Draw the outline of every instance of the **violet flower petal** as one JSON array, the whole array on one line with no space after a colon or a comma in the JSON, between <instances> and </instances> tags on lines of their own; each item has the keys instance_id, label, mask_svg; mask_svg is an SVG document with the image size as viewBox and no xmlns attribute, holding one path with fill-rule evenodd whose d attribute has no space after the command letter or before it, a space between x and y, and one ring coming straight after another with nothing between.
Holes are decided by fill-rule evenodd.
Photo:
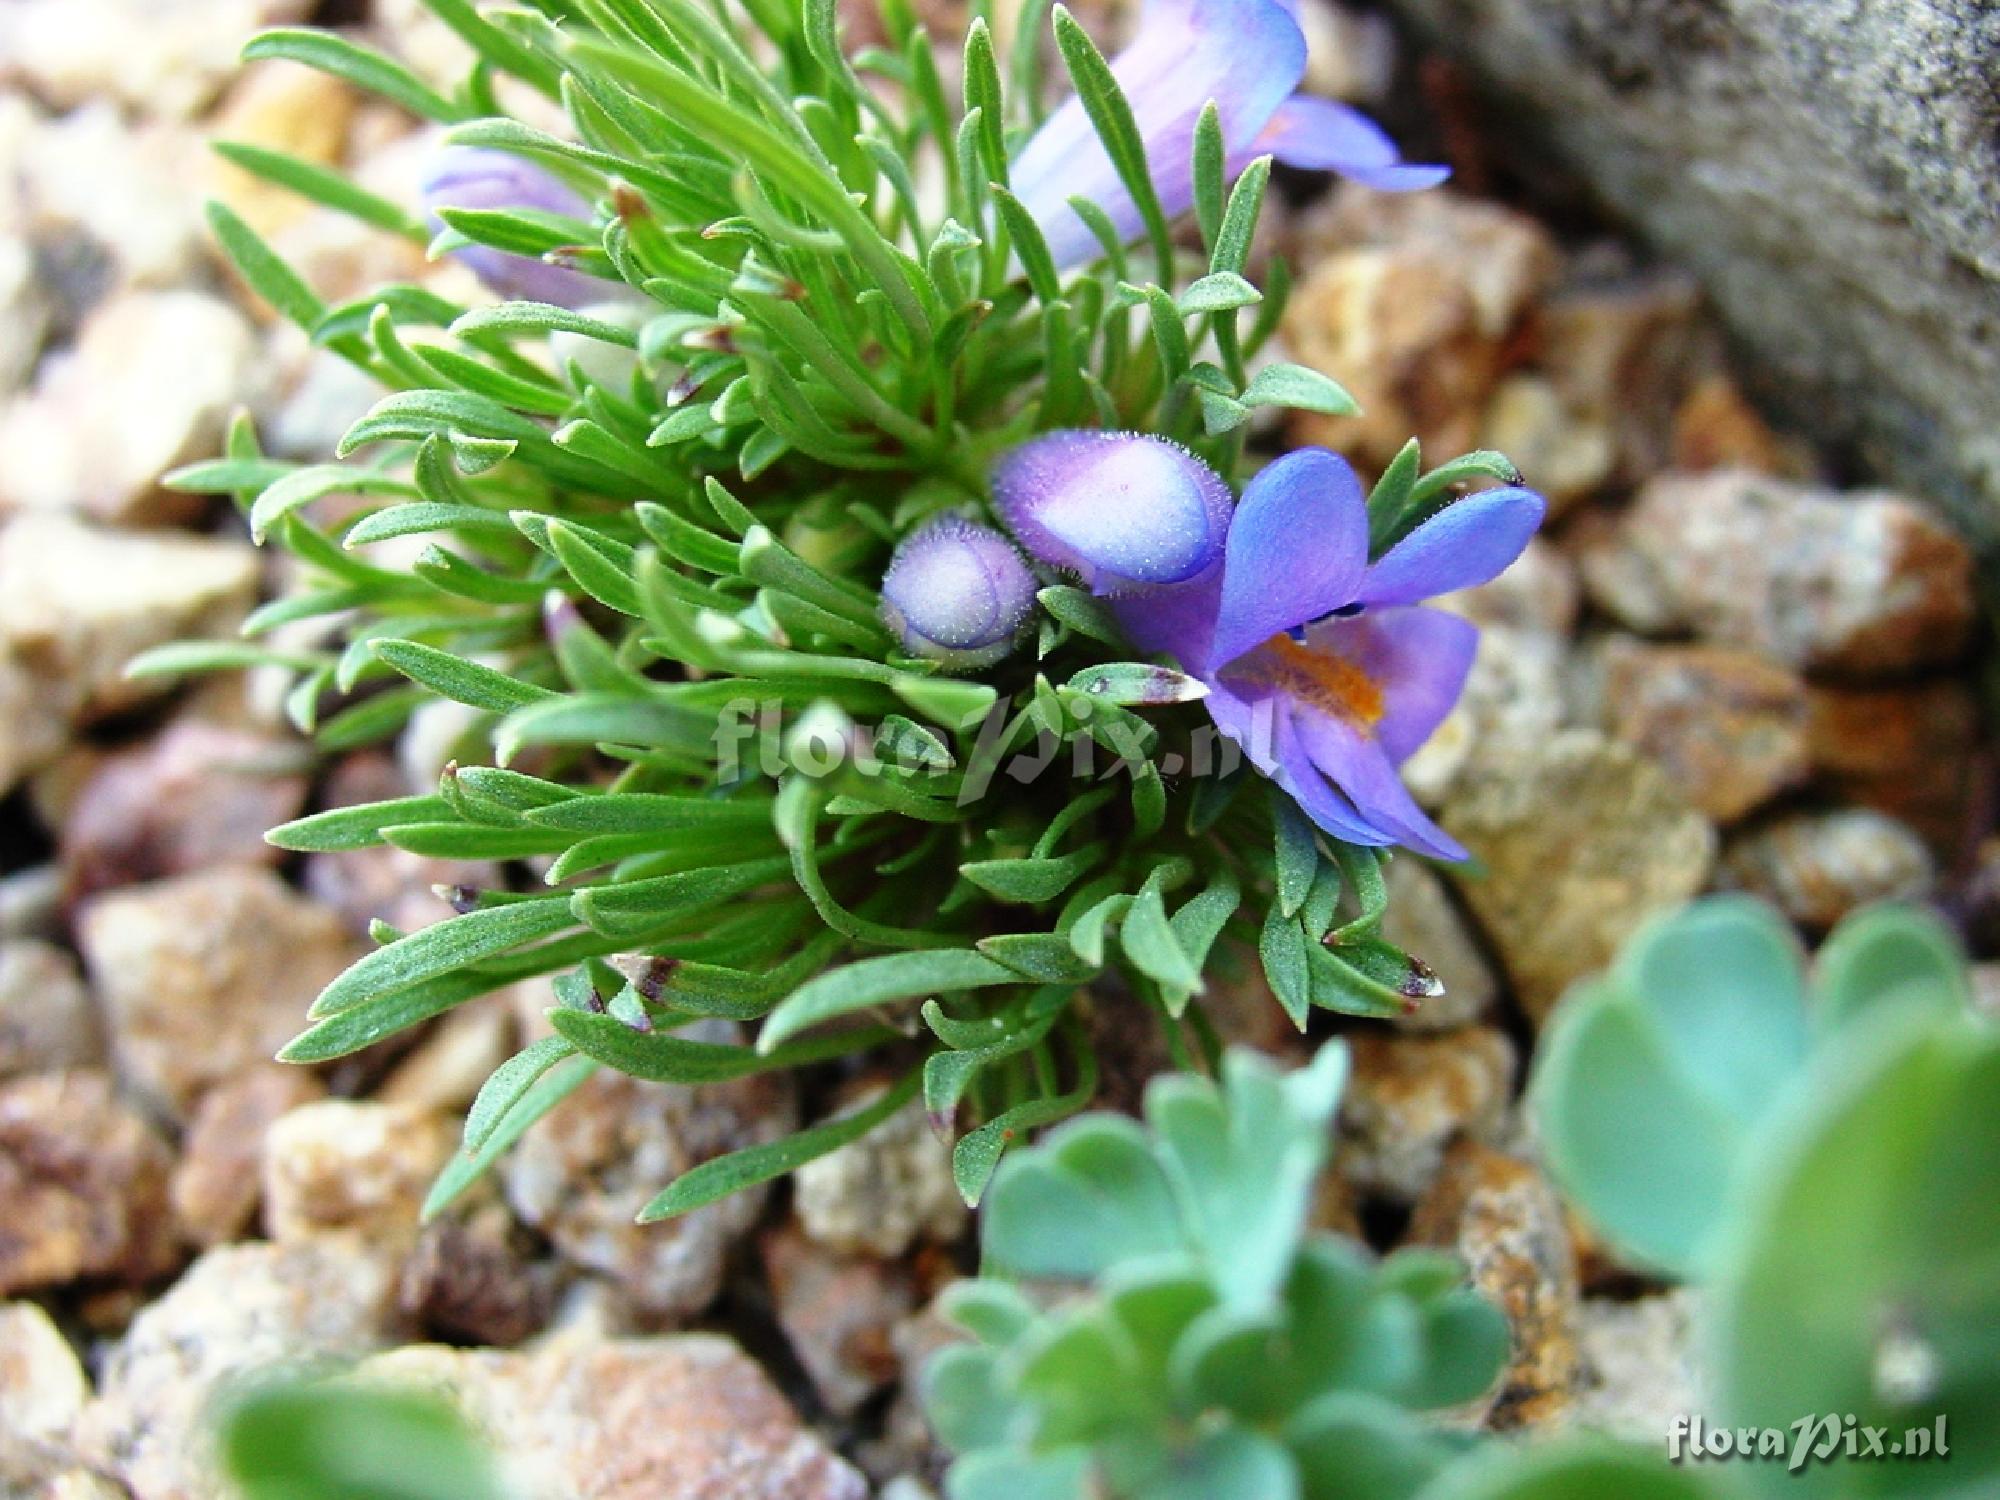
<instances>
[{"instance_id":1,"label":"violet flower petal","mask_svg":"<svg viewBox=\"0 0 2000 1500\"><path fill-rule=\"evenodd\" d=\"M1274 635L1298 628L1353 602L1366 567L1368 532L1366 504L1359 480L1345 460L1322 448L1303 448L1265 467L1246 487L1228 531L1221 602L1206 667L1220 668Z\"/></svg>"},{"instance_id":2,"label":"violet flower petal","mask_svg":"<svg viewBox=\"0 0 2000 1500\"><path fill-rule=\"evenodd\" d=\"M1522 487L1482 491L1455 502L1404 537L1368 569L1354 601L1373 606L1406 604L1491 581L1519 556L1545 516L1546 504L1541 496Z\"/></svg>"},{"instance_id":3,"label":"violet flower petal","mask_svg":"<svg viewBox=\"0 0 2000 1500\"><path fill-rule=\"evenodd\" d=\"M881 583L882 618L905 651L956 667L977 667L996 661L1013 647L1034 604L1035 579L1010 541L993 529L950 515L938 517L907 537L899 546Z\"/></svg>"},{"instance_id":4,"label":"violet flower petal","mask_svg":"<svg viewBox=\"0 0 2000 1500\"><path fill-rule=\"evenodd\" d=\"M438 209L532 209L590 221L591 205L552 174L521 157L488 148L449 146L436 153L427 165L421 186L423 208L433 231L445 228ZM471 269L487 287L503 297L578 308L605 301L625 291L623 285L483 245L465 245L448 253Z\"/></svg>"},{"instance_id":5,"label":"violet flower petal","mask_svg":"<svg viewBox=\"0 0 2000 1500\"><path fill-rule=\"evenodd\" d=\"M1132 108L1156 192L1169 219L1186 212L1193 203L1191 164L1194 128L1204 104L1214 99L1229 156L1251 142L1304 76L1306 46L1297 21L1280 0L1152 0L1144 9L1134 42L1111 60L1111 69ZM1011 188L1038 223L1059 268L1087 262L1100 254L1099 242L1067 202L1073 195L1097 204L1127 240L1141 231L1140 215L1078 99L1072 96L1051 114L1010 167Z\"/></svg>"},{"instance_id":6,"label":"violet flower petal","mask_svg":"<svg viewBox=\"0 0 2000 1500\"><path fill-rule=\"evenodd\" d=\"M1331 836L1363 847L1383 847L1399 842L1394 832L1371 822L1350 797L1315 766L1302 740L1298 723L1288 713L1279 719L1277 746L1278 764L1272 779L1295 800L1312 821Z\"/></svg>"},{"instance_id":7,"label":"violet flower petal","mask_svg":"<svg viewBox=\"0 0 2000 1500\"><path fill-rule=\"evenodd\" d=\"M1292 721L1311 763L1350 798L1362 818L1392 836L1395 842L1438 859L1462 862L1468 853L1430 819L1412 798L1382 746L1357 726L1327 713L1301 708Z\"/></svg>"},{"instance_id":8,"label":"violet flower petal","mask_svg":"<svg viewBox=\"0 0 2000 1500\"><path fill-rule=\"evenodd\" d=\"M1242 156L1242 165L1257 155L1270 154L1288 166L1310 170L1331 171L1376 190L1396 192L1433 188L1451 175L1448 166L1406 163L1394 143L1372 120L1344 104L1305 94L1295 94L1278 107Z\"/></svg>"},{"instance_id":9,"label":"violet flower petal","mask_svg":"<svg viewBox=\"0 0 2000 1500\"><path fill-rule=\"evenodd\" d=\"M1232 514L1229 492L1223 480L1190 452L1165 439L1145 434L1068 430L1045 434L1011 449L994 468L993 485L996 509L1025 548L1042 562L1073 572L1098 594L1116 594L1150 586L1183 583L1212 568L1221 557Z\"/></svg>"},{"instance_id":10,"label":"violet flower petal","mask_svg":"<svg viewBox=\"0 0 2000 1500\"><path fill-rule=\"evenodd\" d=\"M1458 702L1478 648L1479 631L1470 621L1438 609L1408 607L1323 622L1308 629L1306 644L1310 650L1339 656L1377 686L1382 699L1372 733L1392 763L1400 764L1422 746Z\"/></svg>"}]
</instances>

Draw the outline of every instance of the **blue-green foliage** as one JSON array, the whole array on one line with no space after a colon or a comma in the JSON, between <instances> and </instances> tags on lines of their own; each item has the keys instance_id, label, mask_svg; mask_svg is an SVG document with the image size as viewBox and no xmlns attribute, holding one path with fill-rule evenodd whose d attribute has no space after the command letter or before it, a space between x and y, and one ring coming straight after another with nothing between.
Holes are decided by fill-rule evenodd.
<instances>
[{"instance_id":1,"label":"blue-green foliage","mask_svg":"<svg viewBox=\"0 0 2000 1500\"><path fill-rule=\"evenodd\" d=\"M1251 1052L1229 1053L1220 1085L1191 1077L1159 1078L1147 1092L1146 1124L1098 1114L1070 1123L1000 1166L983 1209L984 1276L949 1289L943 1311L977 1340L940 1353L926 1372L927 1405L942 1441L961 1454L950 1478L952 1500L1080 1500L1086 1496L1247 1500L1410 1495L1466 1444L1416 1414L1476 1397L1494 1380L1507 1349L1504 1320L1465 1285L1456 1261L1441 1253L1408 1250L1379 1263L1354 1242L1306 1229L1347 1064L1345 1047L1330 1043L1310 1068L1287 1078Z\"/></svg>"},{"instance_id":2,"label":"blue-green foliage","mask_svg":"<svg viewBox=\"0 0 2000 1500\"><path fill-rule=\"evenodd\" d=\"M1262 293L1246 279L1269 160L1226 182L1210 129L1195 156L1200 249L1155 232L1154 284L1114 241L1096 263L1060 275L1004 183L1007 157L1046 107L1041 36L1031 27L1008 60L981 19L965 39L965 99L946 97L929 39L903 0L880 0L888 47L846 52L831 0L746 4L739 16L694 0L547 0L514 9L429 0L480 58L460 86L440 92L356 41L312 29L269 32L248 49L344 76L446 127L451 142L501 152L553 175L588 214L446 208L432 249L504 251L602 277L605 304L460 306L426 287L395 284L330 307L238 217L216 205L213 229L252 289L387 390L326 464L278 461L239 422L222 457L173 476L179 489L232 496L256 534L294 555L299 583L248 621L248 641L179 644L135 665L155 674L268 662L291 671L290 717L330 753L380 740L441 699L470 716L435 792L307 816L271 834L288 851L394 847L442 859L534 861L544 886L454 891L459 916L410 935L377 925L378 946L328 987L286 1057L315 1062L348 1054L512 982L557 974L556 1032L496 1073L432 1207L439 1207L598 1065L654 1080L711 1081L884 1046L879 1025L801 1037L809 1029L931 1002L902 1086L967 1126L955 1166L975 1199L1007 1142L1089 1103L1097 1070L1074 998L1105 977L1153 1014L1178 1062L1212 1066L1217 1048L1200 999L1220 948L1258 949L1284 1006L1389 1015L1432 990L1427 974L1379 939L1380 856L1321 838L1278 797L1241 794L1252 776L1183 776L1203 710L1155 690L1099 601L1060 583L1043 589L1022 650L971 679L901 653L878 617L877 588L892 547L933 515L982 509L994 455L1051 426L1096 424L1172 436L1233 479L1253 407L1352 408L1320 373L1272 363L1249 375L1284 303L1281 270ZM417 213L280 153L235 147L236 164L390 234L429 236ZM676 1213L852 1137L828 1128L667 1187L648 1213ZM1377 489L1382 524L1448 502L1460 482L1513 471L1489 453L1423 475L1413 446ZM1116 85L1080 28L1067 21L1061 55L1096 117L1117 118ZM500 74L563 106L571 133L551 135L501 112ZM702 1016L764 1023L754 1049L683 1041L674 1030ZM316 620L322 634L279 646L273 632Z\"/></svg>"}]
</instances>

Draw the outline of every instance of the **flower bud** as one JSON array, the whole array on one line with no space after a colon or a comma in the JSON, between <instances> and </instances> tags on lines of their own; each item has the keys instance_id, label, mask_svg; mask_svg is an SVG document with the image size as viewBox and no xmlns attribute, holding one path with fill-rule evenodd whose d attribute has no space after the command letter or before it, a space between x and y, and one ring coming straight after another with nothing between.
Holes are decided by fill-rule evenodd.
<instances>
[{"instance_id":1,"label":"flower bud","mask_svg":"<svg viewBox=\"0 0 2000 1500\"><path fill-rule=\"evenodd\" d=\"M518 156L491 149L456 146L438 151L427 165L422 184L423 207L434 231L447 227L438 212L443 209L529 209L589 220L592 208L584 199L551 174ZM542 302L575 308L603 301L616 290L603 279L483 245L464 245L450 252L496 293L507 298Z\"/></svg>"},{"instance_id":2,"label":"flower bud","mask_svg":"<svg viewBox=\"0 0 2000 1500\"><path fill-rule=\"evenodd\" d=\"M952 515L931 521L904 540L896 550L882 584L882 618L905 651L959 669L984 666L1000 659L1014 646L1033 606L1037 583L1013 545L999 532Z\"/></svg>"},{"instance_id":3,"label":"flower bud","mask_svg":"<svg viewBox=\"0 0 2000 1500\"><path fill-rule=\"evenodd\" d=\"M1118 595L1187 581L1201 575L1220 560L1232 510L1230 494L1222 479L1191 453L1168 440L1152 435L1073 430L1047 433L1010 450L995 467L993 484L996 508L1031 556L1076 575L1098 595Z\"/></svg>"}]
</instances>

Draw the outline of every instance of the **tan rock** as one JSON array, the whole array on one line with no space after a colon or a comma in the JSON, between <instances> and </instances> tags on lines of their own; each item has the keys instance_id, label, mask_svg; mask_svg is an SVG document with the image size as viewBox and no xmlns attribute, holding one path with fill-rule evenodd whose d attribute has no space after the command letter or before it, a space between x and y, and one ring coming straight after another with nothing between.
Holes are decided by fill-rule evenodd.
<instances>
[{"instance_id":1,"label":"tan rock","mask_svg":"<svg viewBox=\"0 0 2000 1500\"><path fill-rule=\"evenodd\" d=\"M1549 502L1551 516L1558 516L1602 489L1613 471L1618 454L1606 419L1568 404L1559 388L1543 375L1522 373L1505 376L1494 390L1487 407L1478 446L1504 452Z\"/></svg>"},{"instance_id":2,"label":"tan rock","mask_svg":"<svg viewBox=\"0 0 2000 1500\"><path fill-rule=\"evenodd\" d=\"M861 1139L804 1165L794 1176L794 1208L806 1233L825 1247L848 1252L867 1251L886 1258L901 1255L921 1238L948 1240L959 1234L967 1213L951 1176L949 1148L930 1128L920 1104L914 1101ZM848 1103L847 1109L861 1108L881 1091L873 1088Z\"/></svg>"},{"instance_id":3,"label":"tan rock","mask_svg":"<svg viewBox=\"0 0 2000 1500\"><path fill-rule=\"evenodd\" d=\"M1437 808L1452 800L1461 784L1486 775L1503 775L1517 757L1535 754L1570 719L1564 681L1569 659L1566 641L1542 630L1491 625L1482 630L1474 660L1459 702L1433 735L1401 769L1414 796L1427 807Z\"/></svg>"},{"instance_id":4,"label":"tan rock","mask_svg":"<svg viewBox=\"0 0 2000 1500\"><path fill-rule=\"evenodd\" d=\"M70 1467L70 1437L90 1392L89 1383L75 1351L38 1304L22 1301L0 1303L0 1494L25 1496L44 1495L58 1473Z\"/></svg>"},{"instance_id":5,"label":"tan rock","mask_svg":"<svg viewBox=\"0 0 2000 1500\"><path fill-rule=\"evenodd\" d=\"M234 82L209 123L217 138L273 150L323 166L340 166L358 103L354 89L344 81L297 63L273 60L249 64ZM214 195L267 238L312 210L308 200L218 158L210 174Z\"/></svg>"},{"instance_id":6,"label":"tan rock","mask_svg":"<svg viewBox=\"0 0 2000 1500\"><path fill-rule=\"evenodd\" d=\"M756 1221L766 1190L755 1187L665 1222L643 1225L634 1222L641 1208L664 1187L692 1167L723 1153L780 1137L792 1128L796 1117L789 1079L770 1075L701 1088L647 1083L603 1069L528 1132L502 1168L504 1190L517 1215L548 1237L570 1264L609 1276L640 1316L656 1320L681 1319L701 1311L719 1291L730 1250ZM726 1023L703 1023L685 1033L714 1041L735 1039L735 1029Z\"/></svg>"},{"instance_id":7,"label":"tan rock","mask_svg":"<svg viewBox=\"0 0 2000 1500\"><path fill-rule=\"evenodd\" d=\"M1966 645L1974 614L1970 553L1961 541L1914 501L1880 491L1836 495L1737 470L1698 475L1666 474L1650 482L1610 536L1583 555L1584 578L1596 603L1642 635L1692 631L1705 640L1748 647L1803 670L1851 675L1879 675L1952 661Z\"/></svg>"},{"instance_id":8,"label":"tan rock","mask_svg":"<svg viewBox=\"0 0 2000 1500\"><path fill-rule=\"evenodd\" d=\"M185 519L199 509L200 499L164 491L158 481L175 466L216 453L229 412L242 401L258 352L249 322L230 304L198 291L129 292L101 305L88 317L74 347L42 363L33 393L0 413L0 510L74 511L117 524L145 524Z\"/></svg>"},{"instance_id":9,"label":"tan rock","mask_svg":"<svg viewBox=\"0 0 2000 1500\"><path fill-rule=\"evenodd\" d=\"M146 1120L117 1097L111 1076L93 1068L29 1075L0 1085L0 1199L8 1208L0 1227L0 1295L87 1278L142 1282L167 1272L177 1261L166 1211L167 1180L173 1161L168 1145Z\"/></svg>"},{"instance_id":10,"label":"tan rock","mask_svg":"<svg viewBox=\"0 0 2000 1500\"><path fill-rule=\"evenodd\" d=\"M0 939L0 1078L88 1065L101 1061L103 1046L92 1002L72 957L52 944L35 938Z\"/></svg>"},{"instance_id":11,"label":"tan rock","mask_svg":"<svg viewBox=\"0 0 2000 1500\"><path fill-rule=\"evenodd\" d=\"M758 1243L779 1324L825 1407L836 1416L848 1417L899 1376L899 1363L893 1341L894 1326L913 1311L916 1293L909 1272L901 1263L828 1251L789 1221L762 1234Z\"/></svg>"},{"instance_id":12,"label":"tan rock","mask_svg":"<svg viewBox=\"0 0 2000 1500\"><path fill-rule=\"evenodd\" d=\"M115 1066L127 1083L163 1111L180 1119L204 1090L265 1062L306 1025L306 1010L318 993L360 951L333 913L290 890L268 870L224 868L100 895L81 909L79 942L105 1012Z\"/></svg>"},{"instance_id":13,"label":"tan rock","mask_svg":"<svg viewBox=\"0 0 2000 1500\"><path fill-rule=\"evenodd\" d=\"M264 1225L271 1240L287 1243L333 1232L352 1231L376 1245L407 1245L415 1241L421 1205L433 1181L458 1146L459 1131L441 1115L412 1106L343 1099L324 1099L297 1107L274 1121L266 1132L261 1167Z\"/></svg>"},{"instance_id":14,"label":"tan rock","mask_svg":"<svg viewBox=\"0 0 2000 1500\"><path fill-rule=\"evenodd\" d=\"M162 690L160 683L126 681L125 664L142 651L177 639L231 635L255 596L259 565L254 549L239 543L168 533L113 533L53 514L19 517L0 530L0 660L9 660L31 683L29 711L62 723L79 723L142 703Z\"/></svg>"},{"instance_id":15,"label":"tan rock","mask_svg":"<svg viewBox=\"0 0 2000 1500\"><path fill-rule=\"evenodd\" d=\"M206 1249L244 1237L251 1226L259 1202L265 1138L273 1123L288 1112L324 1097L324 1085L307 1069L265 1062L245 1070L207 1090L196 1103L182 1140L182 1154L171 1182L171 1201L178 1231L184 1241Z\"/></svg>"},{"instance_id":16,"label":"tan rock","mask_svg":"<svg viewBox=\"0 0 2000 1500\"><path fill-rule=\"evenodd\" d=\"M1816 684L1809 689L1807 727L1810 755L1816 773L1839 801L1863 805L1903 821L1919 832L1942 859L1956 859L1977 814L1980 711L1971 682L1953 676L1928 682L1874 687Z\"/></svg>"},{"instance_id":17,"label":"tan rock","mask_svg":"<svg viewBox=\"0 0 2000 1500\"><path fill-rule=\"evenodd\" d=\"M1504 1034L1493 1027L1472 1027L1434 1035L1400 1036L1365 1031L1351 1037L1352 1071L1340 1105L1341 1144L1336 1157L1342 1173L1359 1188L1407 1201L1419 1199L1437 1178L1448 1145L1461 1137L1491 1140L1500 1129L1511 1094L1516 1061L1514 1047Z\"/></svg>"},{"instance_id":18,"label":"tan rock","mask_svg":"<svg viewBox=\"0 0 2000 1500\"><path fill-rule=\"evenodd\" d=\"M61 822L60 853L72 897L227 864L275 865L283 854L263 838L267 830L300 814L309 788L300 745L183 716L153 739L98 759L82 779Z\"/></svg>"},{"instance_id":19,"label":"tan rock","mask_svg":"<svg viewBox=\"0 0 2000 1500\"><path fill-rule=\"evenodd\" d=\"M866 1481L799 1421L758 1365L726 1338L697 1334L610 1340L579 1334L554 1338L527 1352L412 1346L366 1361L355 1378L417 1387L439 1394L457 1405L497 1451L513 1493L525 1500L646 1500L713 1495L718 1500L866 1500Z\"/></svg>"},{"instance_id":20,"label":"tan rock","mask_svg":"<svg viewBox=\"0 0 2000 1500\"><path fill-rule=\"evenodd\" d=\"M1801 443L1778 436L1726 373L1714 372L1696 382L1674 413L1671 461L1673 468L1692 471L1738 468L1795 479L1811 478L1811 456Z\"/></svg>"},{"instance_id":21,"label":"tan rock","mask_svg":"<svg viewBox=\"0 0 2000 1500\"><path fill-rule=\"evenodd\" d=\"M1756 653L1727 647L1652 645L1613 635L1600 648L1606 731L1656 762L1688 803L1719 823L1734 822L1809 777L1807 689L1795 673Z\"/></svg>"},{"instance_id":22,"label":"tan rock","mask_svg":"<svg viewBox=\"0 0 2000 1500\"><path fill-rule=\"evenodd\" d=\"M513 1018L504 1004L488 1002L460 1007L441 1018L375 1089L373 1097L383 1103L409 1106L435 1113L465 1113L490 1074L512 1054L517 1045Z\"/></svg>"},{"instance_id":23,"label":"tan rock","mask_svg":"<svg viewBox=\"0 0 2000 1500\"><path fill-rule=\"evenodd\" d=\"M1873 902L1919 900L1930 892L1936 877L1935 862L1921 839L1908 826L1866 808L1788 814L1736 836L1725 848L1717 877L1724 887L1745 890L1771 901L1794 921L1811 930L1826 931L1853 910Z\"/></svg>"},{"instance_id":24,"label":"tan rock","mask_svg":"<svg viewBox=\"0 0 2000 1500\"><path fill-rule=\"evenodd\" d=\"M1410 1231L1412 1241L1455 1249L1465 1261L1472 1285L1503 1311L1510 1325L1512 1353L1486 1417L1487 1424L1501 1430L1543 1426L1562 1417L1570 1404L1580 1369L1575 1334L1578 1300L1577 1274L1558 1197L1543 1175L1529 1163L1466 1139L1449 1149L1441 1177L1413 1215Z\"/></svg>"},{"instance_id":25,"label":"tan rock","mask_svg":"<svg viewBox=\"0 0 2000 1500\"><path fill-rule=\"evenodd\" d=\"M1476 1021L1490 1009L1498 994L1498 979L1459 911L1444 880L1433 869L1410 857L1392 860L1386 876L1390 898L1382 929L1383 938L1424 962L1444 986L1444 994L1425 1000L1415 1009L1391 1020L1399 1029L1415 1032L1444 1031Z\"/></svg>"},{"instance_id":26,"label":"tan rock","mask_svg":"<svg viewBox=\"0 0 2000 1500\"><path fill-rule=\"evenodd\" d=\"M1571 409L1586 414L1611 435L1616 460L1611 476L1619 483L1633 483L1659 470L1667 461L1677 406L1688 384L1716 361L1715 337L1701 316L1699 292L1691 279L1678 273L1635 273L1624 263L1599 269L1581 264L1535 313L1536 365L1552 381Z\"/></svg>"},{"instance_id":27,"label":"tan rock","mask_svg":"<svg viewBox=\"0 0 2000 1500\"><path fill-rule=\"evenodd\" d=\"M1301 417L1294 426L1297 440L1326 444L1379 468L1414 434L1435 454L1455 454L1475 445L1481 415L1505 365L1507 340L1554 275L1558 256L1545 230L1526 216L1447 192L1404 196L1376 194L1350 185L1301 225L1300 265L1309 266L1285 313L1284 336L1295 359L1342 380L1363 407L1360 417Z\"/></svg>"},{"instance_id":28,"label":"tan rock","mask_svg":"<svg viewBox=\"0 0 2000 1500\"><path fill-rule=\"evenodd\" d=\"M1715 853L1715 829L1677 794L1663 772L1631 750L1589 730L1564 731L1462 786L1445 807L1443 825L1485 866L1483 878L1462 883L1461 894L1499 953L1524 1008L1538 1024L1572 981L1604 967L1647 916L1689 899L1702 888Z\"/></svg>"},{"instance_id":29,"label":"tan rock","mask_svg":"<svg viewBox=\"0 0 2000 1500\"><path fill-rule=\"evenodd\" d=\"M344 1239L322 1239L286 1246L258 1243L217 1248L202 1256L160 1299L140 1311L102 1366L98 1399L86 1410L77 1430L82 1453L145 1500L217 1500L223 1492L213 1464L212 1404L227 1386L275 1366L356 1359L389 1343L399 1331L393 1304L393 1278L383 1259Z\"/></svg>"},{"instance_id":30,"label":"tan rock","mask_svg":"<svg viewBox=\"0 0 2000 1500\"><path fill-rule=\"evenodd\" d=\"M0 649L0 796L4 796L24 777L60 755L69 732L67 705L24 667Z\"/></svg>"}]
</instances>

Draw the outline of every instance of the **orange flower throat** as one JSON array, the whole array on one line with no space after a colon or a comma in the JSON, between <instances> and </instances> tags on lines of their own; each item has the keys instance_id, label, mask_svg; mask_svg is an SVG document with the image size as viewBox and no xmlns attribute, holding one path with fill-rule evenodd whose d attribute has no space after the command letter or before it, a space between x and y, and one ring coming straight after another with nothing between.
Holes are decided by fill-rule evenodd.
<instances>
[{"instance_id":1,"label":"orange flower throat","mask_svg":"<svg viewBox=\"0 0 2000 1500\"><path fill-rule=\"evenodd\" d=\"M1286 694L1357 726L1372 728L1382 717L1386 706L1380 685L1355 663L1329 650L1314 649L1282 633L1269 638L1243 665L1243 674L1281 689Z\"/></svg>"}]
</instances>

